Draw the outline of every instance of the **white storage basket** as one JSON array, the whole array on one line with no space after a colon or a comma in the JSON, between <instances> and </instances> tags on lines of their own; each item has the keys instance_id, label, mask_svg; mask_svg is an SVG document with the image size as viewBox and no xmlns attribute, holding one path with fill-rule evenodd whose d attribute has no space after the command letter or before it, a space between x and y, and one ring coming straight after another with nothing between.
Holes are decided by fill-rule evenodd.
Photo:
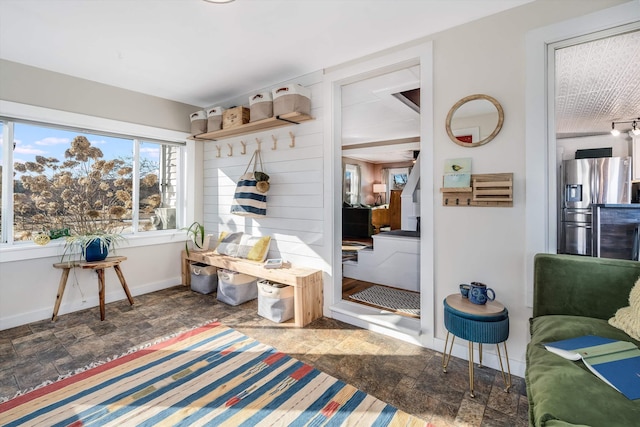
<instances>
[{"instance_id":1,"label":"white storage basket","mask_svg":"<svg viewBox=\"0 0 640 427\"><path fill-rule=\"evenodd\" d=\"M279 323L284 322L294 317L294 288L283 284L271 282L267 280L260 280L258 283L258 315Z\"/></svg>"},{"instance_id":2,"label":"white storage basket","mask_svg":"<svg viewBox=\"0 0 640 427\"><path fill-rule=\"evenodd\" d=\"M214 266L210 266L206 264L199 263L191 264L191 290L203 294L208 294L216 292L218 283L217 268Z\"/></svg>"},{"instance_id":3,"label":"white storage basket","mask_svg":"<svg viewBox=\"0 0 640 427\"><path fill-rule=\"evenodd\" d=\"M250 122L261 120L268 118L273 117L273 101L271 92L265 92L263 93L259 93L254 95L249 98L250 102Z\"/></svg>"},{"instance_id":4,"label":"white storage basket","mask_svg":"<svg viewBox=\"0 0 640 427\"><path fill-rule=\"evenodd\" d=\"M273 112L274 116L295 112L309 115L311 108L310 101L311 91L308 89L298 84L280 86L272 90L273 98Z\"/></svg>"},{"instance_id":5,"label":"white storage basket","mask_svg":"<svg viewBox=\"0 0 640 427\"><path fill-rule=\"evenodd\" d=\"M224 108L220 107L213 107L207 110L207 132L211 132L223 129L222 128L222 120Z\"/></svg>"},{"instance_id":6,"label":"white storage basket","mask_svg":"<svg viewBox=\"0 0 640 427\"><path fill-rule=\"evenodd\" d=\"M191 125L191 135L198 135L207 132L207 117L206 113L203 109L202 111L198 111L190 115Z\"/></svg>"},{"instance_id":7,"label":"white storage basket","mask_svg":"<svg viewBox=\"0 0 640 427\"><path fill-rule=\"evenodd\" d=\"M235 306L257 298L258 294L257 283L257 278L248 275L225 269L222 269L218 271L218 281L217 300L230 305Z\"/></svg>"}]
</instances>

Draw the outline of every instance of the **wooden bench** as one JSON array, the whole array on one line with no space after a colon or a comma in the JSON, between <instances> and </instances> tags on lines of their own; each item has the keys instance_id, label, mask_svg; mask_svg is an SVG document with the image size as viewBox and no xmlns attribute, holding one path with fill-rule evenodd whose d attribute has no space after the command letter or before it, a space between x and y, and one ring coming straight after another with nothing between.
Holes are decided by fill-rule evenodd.
<instances>
[{"instance_id":1,"label":"wooden bench","mask_svg":"<svg viewBox=\"0 0 640 427\"><path fill-rule=\"evenodd\" d=\"M294 288L294 326L303 327L322 316L323 312L323 284L322 271L313 269L284 265L280 268L274 269L265 269L263 263L216 254L212 252L202 252L190 251L188 255L186 251L182 251L182 285L190 286L191 277L190 266L192 261L227 269L291 286Z\"/></svg>"}]
</instances>

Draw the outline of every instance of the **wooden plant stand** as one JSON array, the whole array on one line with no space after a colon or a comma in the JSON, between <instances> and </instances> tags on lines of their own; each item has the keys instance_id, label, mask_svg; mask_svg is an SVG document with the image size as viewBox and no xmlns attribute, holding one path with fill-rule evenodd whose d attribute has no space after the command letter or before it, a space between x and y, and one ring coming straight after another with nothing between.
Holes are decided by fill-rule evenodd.
<instances>
[{"instance_id":1,"label":"wooden plant stand","mask_svg":"<svg viewBox=\"0 0 640 427\"><path fill-rule=\"evenodd\" d=\"M60 281L57 295L52 317L52 322L56 320L59 309L66 285L70 270L76 267L95 270L98 276L98 283L100 306L100 313L101 321L105 320L105 286L104 271L106 268L113 267L117 275L131 305L133 305L134 301L131 295L125 279L119 264L128 258L121 256L109 257L102 261L91 262L81 261L76 261L64 262L53 264L54 268L63 269Z\"/></svg>"}]
</instances>

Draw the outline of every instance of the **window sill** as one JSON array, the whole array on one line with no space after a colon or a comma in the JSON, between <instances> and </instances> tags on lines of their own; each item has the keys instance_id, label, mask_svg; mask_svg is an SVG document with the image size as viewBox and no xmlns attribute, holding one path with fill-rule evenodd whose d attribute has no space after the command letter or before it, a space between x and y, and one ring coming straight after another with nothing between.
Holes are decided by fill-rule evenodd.
<instances>
[{"instance_id":1,"label":"window sill","mask_svg":"<svg viewBox=\"0 0 640 427\"><path fill-rule=\"evenodd\" d=\"M12 262L51 257L61 257L64 251L64 242L60 240L51 242L44 246L39 246L32 242L18 242L15 244L4 244L0 245L0 264L8 262ZM125 241L119 244L116 250L120 250L145 246L166 244L180 242L184 242L186 237L184 232L177 230L149 232L132 236L128 236Z\"/></svg>"}]
</instances>

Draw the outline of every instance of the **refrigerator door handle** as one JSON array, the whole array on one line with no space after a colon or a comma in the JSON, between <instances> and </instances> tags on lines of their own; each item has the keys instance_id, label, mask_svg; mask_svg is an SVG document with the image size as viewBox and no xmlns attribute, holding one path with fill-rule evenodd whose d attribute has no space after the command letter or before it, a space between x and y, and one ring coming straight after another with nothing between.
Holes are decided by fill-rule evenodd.
<instances>
[{"instance_id":1,"label":"refrigerator door handle","mask_svg":"<svg viewBox=\"0 0 640 427\"><path fill-rule=\"evenodd\" d=\"M599 167L600 165L596 162L594 162L592 167L590 171L591 173L591 178L592 182L590 186L590 196L592 204L600 203L600 198L598 197L600 188L600 174Z\"/></svg>"}]
</instances>

